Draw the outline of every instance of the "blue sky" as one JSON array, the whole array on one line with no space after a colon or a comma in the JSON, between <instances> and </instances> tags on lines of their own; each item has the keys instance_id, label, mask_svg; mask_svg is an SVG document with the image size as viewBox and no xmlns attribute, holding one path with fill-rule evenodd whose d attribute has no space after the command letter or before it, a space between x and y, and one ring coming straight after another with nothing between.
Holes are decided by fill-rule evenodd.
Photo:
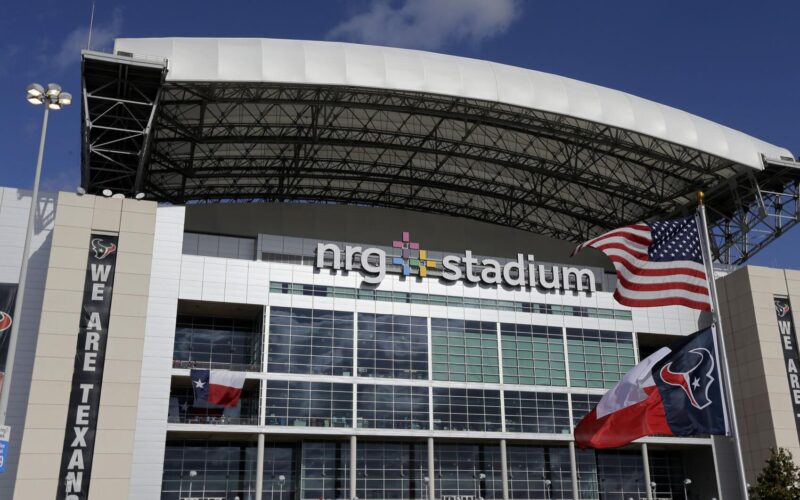
<instances>
[{"instance_id":1,"label":"blue sky","mask_svg":"<svg viewBox=\"0 0 800 500\"><path fill-rule=\"evenodd\" d=\"M270 1L151 1L121 2L97 0L93 36L93 49L109 49L114 37L181 36L227 36L341 40L426 49L531 68L614 88L697 114L800 153L800 2L792 0L753 2L740 1L623 1L403 0L370 2L362 0ZM0 162L1 186L31 187L42 114L24 101L24 89L30 82L57 82L77 97L80 91L79 51L87 42L91 0L39 0L34 10L31 3L7 1L0 22L0 149L4 154ZM79 182L80 144L80 108L75 106L51 115L42 186L46 189L73 189ZM749 262L764 265L800 268L800 229L794 229Z\"/></svg>"}]
</instances>

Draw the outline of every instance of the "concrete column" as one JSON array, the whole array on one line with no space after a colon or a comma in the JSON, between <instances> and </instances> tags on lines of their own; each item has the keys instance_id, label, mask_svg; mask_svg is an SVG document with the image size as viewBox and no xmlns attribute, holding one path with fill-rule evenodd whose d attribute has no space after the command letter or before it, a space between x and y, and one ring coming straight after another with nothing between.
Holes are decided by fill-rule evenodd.
<instances>
[{"instance_id":1,"label":"concrete column","mask_svg":"<svg viewBox=\"0 0 800 500\"><path fill-rule=\"evenodd\" d=\"M357 478L356 474L357 462L357 439L354 435L350 437L350 496L351 500L355 500L357 497Z\"/></svg>"},{"instance_id":2,"label":"concrete column","mask_svg":"<svg viewBox=\"0 0 800 500\"><path fill-rule=\"evenodd\" d=\"M501 438L500 443L501 465L502 495L503 500L508 500L509 498L508 470L507 457L506 440Z\"/></svg>"},{"instance_id":3,"label":"concrete column","mask_svg":"<svg viewBox=\"0 0 800 500\"><path fill-rule=\"evenodd\" d=\"M262 500L263 481L264 459L264 450L265 438L263 433L259 433L258 436L257 455L256 478L256 487L255 500Z\"/></svg>"},{"instance_id":4,"label":"concrete column","mask_svg":"<svg viewBox=\"0 0 800 500\"><path fill-rule=\"evenodd\" d=\"M651 485L651 480L649 464L649 459L647 445L646 443L642 443L642 455L644 470L644 474L646 490L648 500L653 500L654 497L653 492Z\"/></svg>"},{"instance_id":5,"label":"concrete column","mask_svg":"<svg viewBox=\"0 0 800 500\"><path fill-rule=\"evenodd\" d=\"M428 499L433 500L436 498L435 491L435 471L434 448L434 439L429 437L427 442L428 448L428 476L429 480L428 485Z\"/></svg>"},{"instance_id":6,"label":"concrete column","mask_svg":"<svg viewBox=\"0 0 800 500\"><path fill-rule=\"evenodd\" d=\"M580 494L578 481L577 462L576 455L575 442L570 440L569 446L570 462L571 472L572 494L574 499L578 500L580 498Z\"/></svg>"}]
</instances>

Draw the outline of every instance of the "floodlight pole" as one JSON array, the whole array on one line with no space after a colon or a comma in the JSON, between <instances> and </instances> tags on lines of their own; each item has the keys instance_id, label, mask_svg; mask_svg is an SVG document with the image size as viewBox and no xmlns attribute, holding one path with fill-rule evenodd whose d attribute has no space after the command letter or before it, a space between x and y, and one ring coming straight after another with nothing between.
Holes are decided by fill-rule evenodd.
<instances>
[{"instance_id":1,"label":"floodlight pole","mask_svg":"<svg viewBox=\"0 0 800 500\"><path fill-rule=\"evenodd\" d=\"M38 195L49 112L49 106L44 104L44 116L41 134L34 182L25 241L24 243L20 273L9 340L5 374L0 394L0 425L5 425L8 407L17 341L21 322L23 301L26 285L27 272L29 263L31 242L33 234L35 217L38 204Z\"/></svg>"}]
</instances>

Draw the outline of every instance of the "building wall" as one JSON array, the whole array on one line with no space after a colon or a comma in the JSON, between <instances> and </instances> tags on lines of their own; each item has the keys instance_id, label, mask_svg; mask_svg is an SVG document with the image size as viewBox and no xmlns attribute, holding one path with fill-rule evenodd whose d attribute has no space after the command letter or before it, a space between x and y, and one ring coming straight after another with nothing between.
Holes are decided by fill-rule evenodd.
<instances>
[{"instance_id":1,"label":"building wall","mask_svg":"<svg viewBox=\"0 0 800 500\"><path fill-rule=\"evenodd\" d=\"M75 355L90 237L93 232L119 233L119 244L97 430L90 495L92 499L123 498L127 495L132 461L145 323L155 221L156 203L59 193L53 240L41 312L41 320L31 382L14 499L52 498L57 489Z\"/></svg>"},{"instance_id":2,"label":"building wall","mask_svg":"<svg viewBox=\"0 0 800 500\"><path fill-rule=\"evenodd\" d=\"M181 263L184 215L184 207L160 207L157 212L150 287L150 295L147 306L147 314L138 399L138 413L136 417L136 431L134 439L133 460L129 498L146 500L160 497L167 428L167 422L172 364Z\"/></svg>"},{"instance_id":3,"label":"building wall","mask_svg":"<svg viewBox=\"0 0 800 500\"><path fill-rule=\"evenodd\" d=\"M31 245L31 255L21 318L17 318L20 324L16 355L6 424L12 428L11 438L5 473L0 475L0 498L12 498L26 418L35 351L51 245L53 238L53 223L56 207L56 199L51 193L40 193L39 204L34 223L34 233ZM0 239L0 283L18 283L24 243L31 200L31 192L10 188L0 188Z\"/></svg>"},{"instance_id":4,"label":"building wall","mask_svg":"<svg viewBox=\"0 0 800 500\"><path fill-rule=\"evenodd\" d=\"M788 296L793 307L800 303L800 271L748 266L736 271L718 281L722 317L739 426L748 481L753 484L767 457L771 447L780 446L788 449L800 464L800 443L792 409L790 391L778 328L774 302L774 296ZM800 317L794 312L796 322Z\"/></svg>"}]
</instances>

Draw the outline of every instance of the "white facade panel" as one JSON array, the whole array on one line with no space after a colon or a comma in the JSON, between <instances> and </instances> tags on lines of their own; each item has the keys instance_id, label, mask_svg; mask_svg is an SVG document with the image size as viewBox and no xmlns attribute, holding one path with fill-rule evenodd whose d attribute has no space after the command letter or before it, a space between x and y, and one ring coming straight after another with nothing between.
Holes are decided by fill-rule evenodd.
<instances>
[{"instance_id":1,"label":"white facade panel","mask_svg":"<svg viewBox=\"0 0 800 500\"><path fill-rule=\"evenodd\" d=\"M141 377L129 499L147 500L160 497L163 468L173 351L177 311L178 283L184 268L180 244L182 242L184 207L159 207L157 211L153 255L153 263L159 262L158 272L151 275ZM197 274L202 277L202 266Z\"/></svg>"}]
</instances>

